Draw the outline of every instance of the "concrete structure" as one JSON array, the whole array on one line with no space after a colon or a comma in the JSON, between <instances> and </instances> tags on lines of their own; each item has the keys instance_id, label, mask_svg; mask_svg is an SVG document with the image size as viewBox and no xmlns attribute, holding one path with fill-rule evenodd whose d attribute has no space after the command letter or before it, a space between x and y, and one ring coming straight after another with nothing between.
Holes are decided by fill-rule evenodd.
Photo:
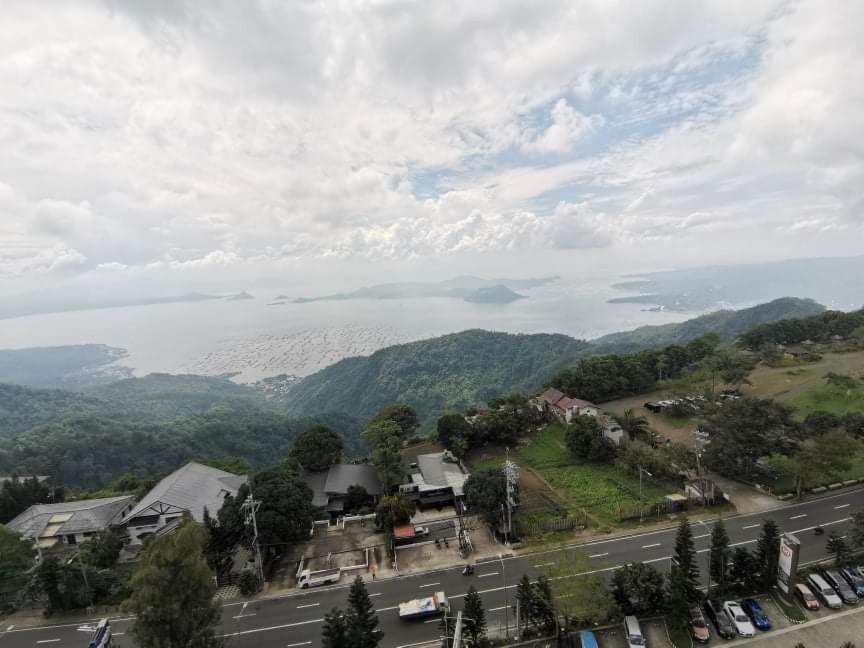
<instances>
[{"instance_id":1,"label":"concrete structure","mask_svg":"<svg viewBox=\"0 0 864 648\"><path fill-rule=\"evenodd\" d=\"M196 521L202 522L205 507L215 517L228 495L236 496L239 489L247 480L247 476L241 476L197 463L192 462L187 464L162 480L124 517L121 523L127 529L131 545L141 545L147 537L164 532L177 524L185 513L189 513Z\"/></svg>"},{"instance_id":2,"label":"concrete structure","mask_svg":"<svg viewBox=\"0 0 864 648\"><path fill-rule=\"evenodd\" d=\"M47 504L38 504L32 506L9 522L7 527L35 543L39 551L57 548L63 545L75 545L87 541L93 536L108 529L132 509L135 499L132 495L115 497Z\"/></svg>"},{"instance_id":3,"label":"concrete structure","mask_svg":"<svg viewBox=\"0 0 864 648\"><path fill-rule=\"evenodd\" d=\"M617 446L621 445L628 440L628 436L618 423L613 417L606 415L600 415L599 420L603 429L603 435L606 438Z\"/></svg>"},{"instance_id":4,"label":"concrete structure","mask_svg":"<svg viewBox=\"0 0 864 648\"><path fill-rule=\"evenodd\" d=\"M335 464L326 471L305 473L303 479L313 492L313 505L323 509L332 515L337 515L342 513L344 509L344 499L350 487L355 486L363 487L370 496L377 500L383 493L383 487L378 476L376 467L369 464Z\"/></svg>"},{"instance_id":5,"label":"concrete structure","mask_svg":"<svg viewBox=\"0 0 864 648\"><path fill-rule=\"evenodd\" d=\"M446 450L442 452L418 455L415 462L411 463L408 468L410 482L400 486L400 491L412 497L420 508L453 504L458 499L464 495L464 484L470 474L462 463Z\"/></svg>"}]
</instances>

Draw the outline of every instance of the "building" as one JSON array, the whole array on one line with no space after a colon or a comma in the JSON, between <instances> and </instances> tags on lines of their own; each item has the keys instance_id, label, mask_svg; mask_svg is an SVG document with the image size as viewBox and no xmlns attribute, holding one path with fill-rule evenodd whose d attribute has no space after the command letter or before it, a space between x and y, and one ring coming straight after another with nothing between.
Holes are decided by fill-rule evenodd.
<instances>
[{"instance_id":1,"label":"building","mask_svg":"<svg viewBox=\"0 0 864 648\"><path fill-rule=\"evenodd\" d=\"M629 440L626 433L614 417L603 414L598 418L603 430L603 436L617 446L622 445L625 441Z\"/></svg>"},{"instance_id":2,"label":"building","mask_svg":"<svg viewBox=\"0 0 864 648\"><path fill-rule=\"evenodd\" d=\"M548 411L558 418L569 423L576 416L598 416L600 411L598 406L588 401L567 396L557 389L549 388L542 393L535 401L539 409Z\"/></svg>"},{"instance_id":3,"label":"building","mask_svg":"<svg viewBox=\"0 0 864 648\"><path fill-rule=\"evenodd\" d=\"M340 515L344 510L344 500L349 488L353 486L362 487L376 501L383 493L383 487L377 473L375 466L368 464L335 464L325 471L315 472L307 472L303 478L305 482L313 492L313 506L323 509L332 515Z\"/></svg>"},{"instance_id":4,"label":"building","mask_svg":"<svg viewBox=\"0 0 864 648\"><path fill-rule=\"evenodd\" d=\"M409 471L410 482L400 486L400 492L412 497L419 508L438 507L454 504L457 499L461 499L464 494L464 484L470 474L461 462L447 450L442 452L418 455L415 461L409 465Z\"/></svg>"},{"instance_id":5,"label":"building","mask_svg":"<svg viewBox=\"0 0 864 648\"><path fill-rule=\"evenodd\" d=\"M234 474L194 462L190 462L160 481L123 519L121 523L127 530L132 545L142 544L147 537L169 530L178 524L183 515L187 513L198 522L202 522L205 508L215 517L228 495L236 496L241 486L247 482L247 477Z\"/></svg>"},{"instance_id":6,"label":"building","mask_svg":"<svg viewBox=\"0 0 864 648\"><path fill-rule=\"evenodd\" d=\"M39 551L54 549L66 545L75 545L87 541L97 534L107 530L133 509L135 499L132 495L48 504L39 504L31 506L8 523L7 527L35 543Z\"/></svg>"}]
</instances>

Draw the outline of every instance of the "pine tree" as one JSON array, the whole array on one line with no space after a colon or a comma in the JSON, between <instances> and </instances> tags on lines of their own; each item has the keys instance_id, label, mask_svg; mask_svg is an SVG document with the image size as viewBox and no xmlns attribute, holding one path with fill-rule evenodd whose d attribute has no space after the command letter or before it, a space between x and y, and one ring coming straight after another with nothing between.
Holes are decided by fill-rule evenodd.
<instances>
[{"instance_id":1,"label":"pine tree","mask_svg":"<svg viewBox=\"0 0 864 648\"><path fill-rule=\"evenodd\" d=\"M757 542L756 553L757 568L759 573L759 584L763 590L769 590L776 584L779 558L780 538L779 528L774 521L766 519L763 523L760 537Z\"/></svg>"},{"instance_id":2,"label":"pine tree","mask_svg":"<svg viewBox=\"0 0 864 648\"><path fill-rule=\"evenodd\" d=\"M523 575L517 586L516 593L516 599L519 605L521 615L523 619L531 623L535 628L538 626L537 611L535 588L527 575Z\"/></svg>"},{"instance_id":3,"label":"pine tree","mask_svg":"<svg viewBox=\"0 0 864 648\"><path fill-rule=\"evenodd\" d=\"M481 598L472 584L469 588L465 597L463 615L463 633L469 639L470 645L473 648L480 646L485 642L487 624L486 623L485 614Z\"/></svg>"},{"instance_id":4,"label":"pine tree","mask_svg":"<svg viewBox=\"0 0 864 648\"><path fill-rule=\"evenodd\" d=\"M545 576L540 575L535 585L535 604L537 617L541 628L547 632L551 632L556 626L556 613L551 585L549 581Z\"/></svg>"},{"instance_id":5,"label":"pine tree","mask_svg":"<svg viewBox=\"0 0 864 648\"><path fill-rule=\"evenodd\" d=\"M325 614L322 635L322 648L342 648L346 646L347 638L347 621L343 612L337 608L333 608L329 613Z\"/></svg>"},{"instance_id":6,"label":"pine tree","mask_svg":"<svg viewBox=\"0 0 864 648\"><path fill-rule=\"evenodd\" d=\"M695 600L698 596L699 567L696 561L696 556L691 527L688 520L682 520L677 533L674 550L674 571L678 570L680 579L679 586L685 587L687 600Z\"/></svg>"},{"instance_id":7,"label":"pine tree","mask_svg":"<svg viewBox=\"0 0 864 648\"><path fill-rule=\"evenodd\" d=\"M219 646L220 642L215 636L215 627L221 615L221 610L213 600L215 589L213 574L207 565L203 552L208 541L206 529L201 525L187 520L174 534L160 537L148 545L130 581L131 595L125 606L136 617L132 629L137 645L143 648L207 648Z\"/></svg>"},{"instance_id":8,"label":"pine tree","mask_svg":"<svg viewBox=\"0 0 864 648\"><path fill-rule=\"evenodd\" d=\"M346 616L347 626L347 640L346 647L351 648L377 648L383 634L377 630L378 619L367 590L359 574L350 587L349 596L349 610Z\"/></svg>"},{"instance_id":9,"label":"pine tree","mask_svg":"<svg viewBox=\"0 0 864 648\"><path fill-rule=\"evenodd\" d=\"M845 567L849 559L850 550L847 541L835 531L832 531L828 538L826 545L826 552L834 556L836 567Z\"/></svg>"},{"instance_id":10,"label":"pine tree","mask_svg":"<svg viewBox=\"0 0 864 648\"><path fill-rule=\"evenodd\" d=\"M729 537L722 519L718 519L711 533L710 566L710 577L716 587L718 594L724 594L727 587L727 581L728 571L727 564L729 556Z\"/></svg>"}]
</instances>

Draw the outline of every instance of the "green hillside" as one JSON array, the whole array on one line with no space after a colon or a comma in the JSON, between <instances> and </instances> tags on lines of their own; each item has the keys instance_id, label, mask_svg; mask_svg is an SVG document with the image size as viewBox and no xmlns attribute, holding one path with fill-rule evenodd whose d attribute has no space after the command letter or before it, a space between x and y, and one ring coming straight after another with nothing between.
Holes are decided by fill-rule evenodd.
<instances>
[{"instance_id":1,"label":"green hillside","mask_svg":"<svg viewBox=\"0 0 864 648\"><path fill-rule=\"evenodd\" d=\"M404 403L416 408L424 429L428 432L440 414L482 404L489 399L515 391L536 391L561 370L573 365L579 359L606 354L636 351L672 344L684 344L712 331L718 333L723 340L730 341L751 327L780 319L821 313L825 308L810 300L786 298L739 311L721 311L676 324L642 328L629 332L609 335L589 343L561 335L515 335L474 330L382 349L370 356L345 359L303 379L287 394L285 404L296 415L309 415L332 411L344 411L360 418L368 417L390 403Z\"/></svg>"},{"instance_id":2,"label":"green hillside","mask_svg":"<svg viewBox=\"0 0 864 648\"><path fill-rule=\"evenodd\" d=\"M302 380L287 395L287 405L293 414L308 415L331 411L346 411L360 418L369 417L388 404L405 403L414 407L427 428L444 411L458 411L515 390L533 391L539 388L555 369L564 365L589 348L587 343L562 335L515 335L477 330L471 330L427 340L385 348L369 356L345 359Z\"/></svg>"}]
</instances>

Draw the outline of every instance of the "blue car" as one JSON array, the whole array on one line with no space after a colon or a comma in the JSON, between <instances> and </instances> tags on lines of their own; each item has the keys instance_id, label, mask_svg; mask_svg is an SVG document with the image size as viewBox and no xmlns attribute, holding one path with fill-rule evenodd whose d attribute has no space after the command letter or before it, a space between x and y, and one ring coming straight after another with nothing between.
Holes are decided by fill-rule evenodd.
<instances>
[{"instance_id":1,"label":"blue car","mask_svg":"<svg viewBox=\"0 0 864 648\"><path fill-rule=\"evenodd\" d=\"M864 597L864 578L856 569L849 567L840 570L842 575L853 589L858 597Z\"/></svg>"},{"instance_id":2,"label":"blue car","mask_svg":"<svg viewBox=\"0 0 864 648\"><path fill-rule=\"evenodd\" d=\"M746 599L741 602L741 607L752 621L754 626L760 630L771 630L771 624L770 620L759 603L753 599Z\"/></svg>"}]
</instances>

